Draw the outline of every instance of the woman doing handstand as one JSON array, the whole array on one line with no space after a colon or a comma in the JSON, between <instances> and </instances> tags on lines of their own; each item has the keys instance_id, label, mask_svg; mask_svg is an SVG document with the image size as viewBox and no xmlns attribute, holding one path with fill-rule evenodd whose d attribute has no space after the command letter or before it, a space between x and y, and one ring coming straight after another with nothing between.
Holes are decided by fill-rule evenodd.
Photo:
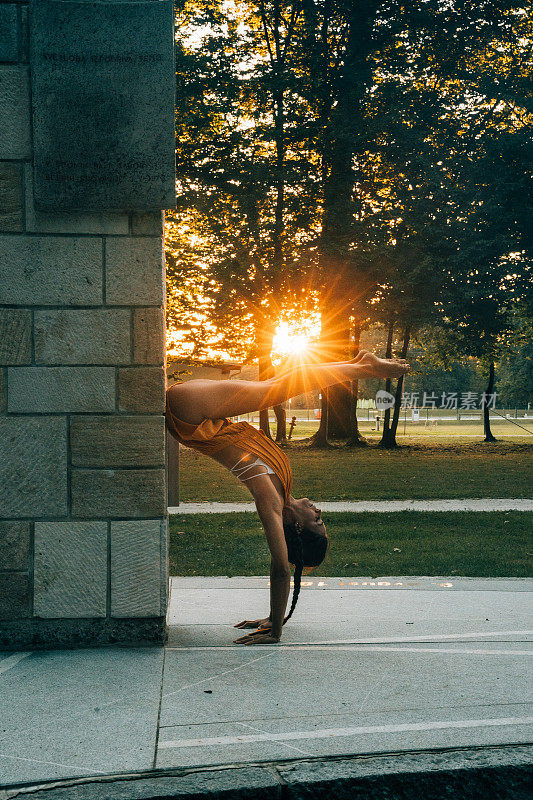
<instances>
[{"instance_id":1,"label":"woman doing handstand","mask_svg":"<svg viewBox=\"0 0 533 800\"><path fill-rule=\"evenodd\" d=\"M292 475L286 454L263 433L246 422L232 423L229 418L278 405L289 398L317 389L370 377L395 378L409 372L409 365L402 359L382 359L362 349L353 361L299 365L275 378L263 381L193 380L171 386L167 391L166 420L171 434L181 443L208 455L226 467L248 487L254 499L271 554L270 585L270 615L264 619L243 621L234 627L257 629L235 641L239 644L270 644L280 641L283 624L292 616L298 597L303 567L317 567L326 555L328 540L320 510L307 498L296 499L291 495ZM294 592L289 614L285 616L290 587L290 563L294 566Z\"/></svg>"}]
</instances>

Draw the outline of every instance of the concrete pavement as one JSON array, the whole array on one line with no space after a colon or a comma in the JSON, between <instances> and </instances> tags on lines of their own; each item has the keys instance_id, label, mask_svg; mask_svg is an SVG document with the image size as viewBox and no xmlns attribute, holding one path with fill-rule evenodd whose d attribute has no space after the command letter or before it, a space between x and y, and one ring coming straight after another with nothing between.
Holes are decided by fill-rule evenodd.
<instances>
[{"instance_id":1,"label":"concrete pavement","mask_svg":"<svg viewBox=\"0 0 533 800\"><path fill-rule=\"evenodd\" d=\"M111 648L0 654L0 786L9 787L75 777L190 769L222 765L365 756L375 754L508 747L532 742L533 722L530 663L533 656L530 595L533 581L522 579L429 578L385 576L381 578L306 579L294 618L288 623L280 645L244 648L233 645L235 621L264 615L269 607L267 578L172 578L169 643L164 649Z\"/></svg>"}]
</instances>

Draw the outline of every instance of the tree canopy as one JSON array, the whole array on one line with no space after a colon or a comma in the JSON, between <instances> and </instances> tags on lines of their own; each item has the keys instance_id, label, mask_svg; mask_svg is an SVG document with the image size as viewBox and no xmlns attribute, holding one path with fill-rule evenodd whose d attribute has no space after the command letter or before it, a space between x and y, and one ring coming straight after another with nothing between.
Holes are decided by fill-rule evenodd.
<instances>
[{"instance_id":1,"label":"tree canopy","mask_svg":"<svg viewBox=\"0 0 533 800\"><path fill-rule=\"evenodd\" d=\"M195 358L212 352L259 361L266 377L275 325L283 317L296 320L319 308L322 316L321 358L349 357L363 330L378 321L411 341L439 330L444 349L492 360L505 350L503 343L526 323L512 320L527 318L531 260L531 98L528 69L533 49L532 22L523 4L505 1L415 0L409 3L366 0L188 0L177 7L177 158L179 203L167 226L169 325Z\"/></svg>"}]
</instances>

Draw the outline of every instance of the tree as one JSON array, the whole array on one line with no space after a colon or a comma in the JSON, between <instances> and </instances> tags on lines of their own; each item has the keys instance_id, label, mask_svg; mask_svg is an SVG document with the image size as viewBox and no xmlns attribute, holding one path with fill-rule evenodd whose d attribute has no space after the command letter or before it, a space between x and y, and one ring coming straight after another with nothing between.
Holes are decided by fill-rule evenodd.
<instances>
[{"instance_id":1,"label":"tree","mask_svg":"<svg viewBox=\"0 0 533 800\"><path fill-rule=\"evenodd\" d=\"M196 325L195 334L211 332L217 346L258 360L260 380L271 376L272 367L270 357L275 326L284 308L298 304L302 312L314 302L304 277L310 261L305 255L312 223L304 200L310 173L300 152L291 143L291 131L298 130L298 109L284 105L288 72L285 61L290 58L299 0L288 6L276 0L259 3L259 7L243 1L231 9L222 3L187 2L178 14L186 38L178 49L177 66L179 101L177 120L177 172L181 191L178 209L171 222L182 237L174 235L171 242L170 299L174 303L177 281L192 260L191 253L197 257L196 284L202 287L201 304L210 321L201 332ZM269 434L267 411L262 414L262 428ZM169 319L178 316L171 308Z\"/></svg>"},{"instance_id":2,"label":"tree","mask_svg":"<svg viewBox=\"0 0 533 800\"><path fill-rule=\"evenodd\" d=\"M462 352L487 358L490 375L488 390L492 391L494 366L489 366L498 343L506 331L506 305L524 289L527 266L527 225L528 203L523 201L531 192L524 166L525 121L523 81L527 52L523 36L524 10L509 3L483 3L483 26L479 26L479 7L452 4L410 7L406 50L411 55L415 80L406 90L402 88L399 101L390 103L390 88L386 91L387 107L395 109L399 124L392 120L386 131L394 134L396 148L387 148L386 157L396 164L390 193L399 223L394 226L394 249L388 291L383 292L384 317L389 317L391 304L408 315L410 332L444 315L447 325L461 326ZM517 260L518 273L507 274L508 255L515 250L522 254ZM394 446L396 440L385 424L382 443ZM491 437L488 409L484 410L487 438ZM401 386L397 386L395 410L399 409ZM398 131L410 119L412 132ZM426 87L419 88L424 64Z\"/></svg>"},{"instance_id":3,"label":"tree","mask_svg":"<svg viewBox=\"0 0 533 800\"><path fill-rule=\"evenodd\" d=\"M354 197L354 153L358 150L364 129L362 124L364 96L370 80L372 70L367 57L373 45L373 27L377 3L351 0L336 0L322 4L313 0L303 0L304 25L301 40L303 50L302 67L307 74L306 99L313 116L310 126L314 134L321 165L321 230L317 245L319 273L321 277L321 300L322 322L321 355L325 360L342 360L353 356L358 347L357 334L361 327L357 313L356 334L351 343L351 321L356 303L353 281L356 268L350 254L357 203ZM351 437L353 444L361 441L358 431L353 386L329 387L323 394L321 423L313 444L320 446L327 445L327 438ZM359 286L360 297L365 291ZM362 285L363 273L359 277Z\"/></svg>"},{"instance_id":4,"label":"tree","mask_svg":"<svg viewBox=\"0 0 533 800\"><path fill-rule=\"evenodd\" d=\"M510 322L511 327L510 334L502 344L497 370L500 377L498 385L499 393L499 401L505 406L513 406L527 409L533 402L533 315L526 304L512 308Z\"/></svg>"},{"instance_id":5,"label":"tree","mask_svg":"<svg viewBox=\"0 0 533 800\"><path fill-rule=\"evenodd\" d=\"M207 345L234 347L263 360L262 375L268 374L272 328L284 309L313 302L317 287L322 290L324 357L347 358L356 350L360 331L373 322L392 324L394 335L409 342L424 325L453 324L455 307L475 317L477 303L484 299L479 286L470 304L461 302L462 295L470 296L476 270L494 272L509 287L500 267L512 262L522 273L528 259L526 186L523 166L528 114L526 90L529 33L526 13L520 5L502 0L464 3L429 0L407 4L348 0L266 0L257 5L241 0L233 6L191 0L182 15L204 36L200 46L181 46L177 62L181 102L177 122L181 204L176 217L176 240L183 243L172 268L178 277L186 275L198 254L198 298L209 316L209 325L196 322L188 335L203 336ZM358 440L354 393L344 388L322 417L321 436L324 443L326 430ZM482 290L494 290L503 303L504 288L490 278Z\"/></svg>"}]
</instances>

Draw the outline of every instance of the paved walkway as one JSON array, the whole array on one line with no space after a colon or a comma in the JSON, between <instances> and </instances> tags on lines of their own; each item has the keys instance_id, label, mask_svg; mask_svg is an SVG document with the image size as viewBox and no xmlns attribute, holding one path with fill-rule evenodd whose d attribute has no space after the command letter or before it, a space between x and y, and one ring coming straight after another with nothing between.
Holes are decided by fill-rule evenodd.
<instances>
[{"instance_id":1,"label":"paved walkway","mask_svg":"<svg viewBox=\"0 0 533 800\"><path fill-rule=\"evenodd\" d=\"M382 513L386 512L417 511L445 512L454 511L490 512L500 511L533 511L533 500L527 499L455 499L421 500L367 501L346 501L326 502L318 501L323 512L353 512L357 513L368 512ZM169 514L227 513L252 512L256 510L254 502L198 502L196 503L182 503L178 506L168 508Z\"/></svg>"},{"instance_id":2,"label":"paved walkway","mask_svg":"<svg viewBox=\"0 0 533 800\"><path fill-rule=\"evenodd\" d=\"M173 578L167 648L109 648L0 654L1 723L0 728L0 785L6 786L80 776L292 759L519 744L530 741L533 730L531 686L527 670L533 656L530 604L533 581L522 579L491 579L435 577L362 577L305 580L296 613L278 646L242 647L232 645L237 620L264 616L268 607L268 578Z\"/></svg>"}]
</instances>

